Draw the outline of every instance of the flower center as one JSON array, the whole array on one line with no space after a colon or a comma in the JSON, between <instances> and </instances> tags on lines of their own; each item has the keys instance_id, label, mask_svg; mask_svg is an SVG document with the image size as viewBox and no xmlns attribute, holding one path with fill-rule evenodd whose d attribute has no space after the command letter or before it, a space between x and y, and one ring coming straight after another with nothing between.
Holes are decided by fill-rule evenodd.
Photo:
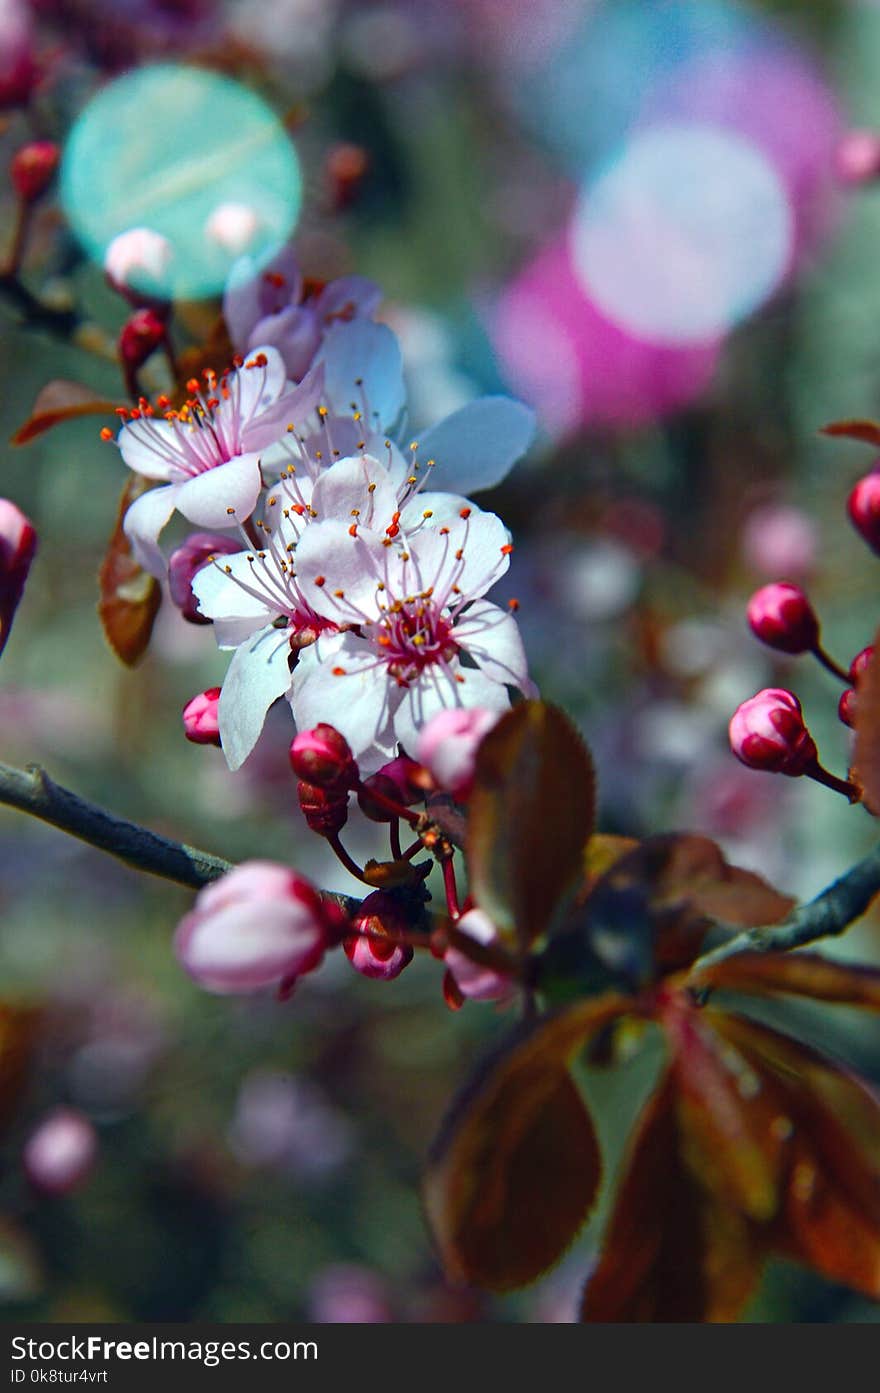
<instances>
[{"instance_id":1,"label":"flower center","mask_svg":"<svg viewBox=\"0 0 880 1393\"><path fill-rule=\"evenodd\" d=\"M455 658L458 646L453 636L453 625L429 598L422 596L394 602L378 621L370 627L370 636L380 651L390 673L401 687L416 679L428 667L434 664L445 666Z\"/></svg>"}]
</instances>

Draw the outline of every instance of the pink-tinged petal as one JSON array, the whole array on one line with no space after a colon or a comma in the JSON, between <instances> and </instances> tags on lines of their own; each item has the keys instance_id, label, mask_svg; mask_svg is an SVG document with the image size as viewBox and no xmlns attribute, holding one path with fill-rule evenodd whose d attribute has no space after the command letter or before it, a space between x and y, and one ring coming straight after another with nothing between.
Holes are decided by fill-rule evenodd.
<instances>
[{"instance_id":1,"label":"pink-tinged petal","mask_svg":"<svg viewBox=\"0 0 880 1393\"><path fill-rule=\"evenodd\" d=\"M390 524L397 509L397 496L388 473L376 459L366 454L362 454L339 460L319 475L312 490L311 505L319 521L325 519L346 520L347 524L382 531Z\"/></svg>"},{"instance_id":2,"label":"pink-tinged petal","mask_svg":"<svg viewBox=\"0 0 880 1393\"><path fill-rule=\"evenodd\" d=\"M292 305L278 313L259 320L252 331L251 342L274 346L281 355L288 375L291 379L298 382L304 377L321 343L321 332L313 309L308 306Z\"/></svg>"},{"instance_id":3,"label":"pink-tinged petal","mask_svg":"<svg viewBox=\"0 0 880 1393\"><path fill-rule=\"evenodd\" d=\"M37 535L34 526L24 513L10 500L0 498L0 654L4 650L10 634L14 617L23 595L27 579L37 546Z\"/></svg>"},{"instance_id":4,"label":"pink-tinged petal","mask_svg":"<svg viewBox=\"0 0 880 1393\"><path fill-rule=\"evenodd\" d=\"M297 546L295 558L297 581L303 597L314 612L338 623L353 623L378 616L381 593L378 588L393 561L392 549L383 546L380 534L356 528L353 536L349 524L331 519L309 525Z\"/></svg>"},{"instance_id":5,"label":"pink-tinged petal","mask_svg":"<svg viewBox=\"0 0 880 1393\"><path fill-rule=\"evenodd\" d=\"M166 561L158 545L158 537L174 512L181 487L175 483L148 490L131 504L125 514L124 530L131 543L135 557L144 570L158 578L164 577L166 570Z\"/></svg>"},{"instance_id":6,"label":"pink-tinged petal","mask_svg":"<svg viewBox=\"0 0 880 1393\"><path fill-rule=\"evenodd\" d=\"M530 695L534 689L528 675L528 666L521 635L517 623L510 613L484 600L477 600L466 612L455 626L455 638L491 680L515 687Z\"/></svg>"},{"instance_id":7,"label":"pink-tinged petal","mask_svg":"<svg viewBox=\"0 0 880 1393\"><path fill-rule=\"evenodd\" d=\"M403 690L402 698L394 716L394 731L400 745L409 753L416 749L421 732L440 710L457 707L478 707L500 712L507 709L509 702L506 690L478 669L465 668L455 661L446 672L438 665L433 664L426 667L419 677Z\"/></svg>"},{"instance_id":8,"label":"pink-tinged petal","mask_svg":"<svg viewBox=\"0 0 880 1393\"><path fill-rule=\"evenodd\" d=\"M535 437L536 420L533 412L523 404L510 398L497 396L482 398L466 405L423 434L419 440L418 458L423 466L429 458L435 460L432 472L432 486L459 493L469 494L493 487L504 479L512 467L529 449Z\"/></svg>"},{"instance_id":9,"label":"pink-tinged petal","mask_svg":"<svg viewBox=\"0 0 880 1393\"><path fill-rule=\"evenodd\" d=\"M244 352L251 341L251 336L258 321L268 316L279 313L289 305L298 303L301 297L302 280L295 254L290 247L284 247L264 266L258 267L252 258L245 256L236 261L230 271L223 303L223 313L232 342L238 350Z\"/></svg>"},{"instance_id":10,"label":"pink-tinged petal","mask_svg":"<svg viewBox=\"0 0 880 1393\"><path fill-rule=\"evenodd\" d=\"M321 642L303 653L294 672L291 703L298 730L307 730L323 722L331 723L345 738L364 773L372 772L388 759L390 752L379 743L386 737L389 717L399 698L399 690L383 664L378 664L374 650L366 641L349 632L328 642ZM374 766L368 758L366 768L363 755L375 753L378 761Z\"/></svg>"},{"instance_id":11,"label":"pink-tinged petal","mask_svg":"<svg viewBox=\"0 0 880 1393\"><path fill-rule=\"evenodd\" d=\"M183 456L175 427L167 421L151 418L126 424L119 434L118 443L124 463L130 468L145 477L165 481L170 480L175 472L175 463L183 464Z\"/></svg>"},{"instance_id":12,"label":"pink-tinged petal","mask_svg":"<svg viewBox=\"0 0 880 1393\"><path fill-rule=\"evenodd\" d=\"M223 683L219 706L220 733L223 751L230 769L237 770L252 751L262 731L266 715L272 704L289 691L291 683L289 663L290 651L288 636L269 625L255 633L236 649Z\"/></svg>"},{"instance_id":13,"label":"pink-tinged petal","mask_svg":"<svg viewBox=\"0 0 880 1393\"><path fill-rule=\"evenodd\" d=\"M326 334L318 359L325 367L326 403L333 413L342 416L349 414L354 402L356 409L363 410L365 429L390 432L402 416L406 402L401 353L396 337L388 327L365 319L356 319L350 323L335 323Z\"/></svg>"},{"instance_id":14,"label":"pink-tinged petal","mask_svg":"<svg viewBox=\"0 0 880 1393\"><path fill-rule=\"evenodd\" d=\"M361 276L351 275L338 278L328 283L317 297L314 307L316 318L323 324L328 325L335 320L348 321L358 317L370 318L381 303L383 296L381 288L373 282Z\"/></svg>"},{"instance_id":15,"label":"pink-tinged petal","mask_svg":"<svg viewBox=\"0 0 880 1393\"><path fill-rule=\"evenodd\" d=\"M257 453L241 454L193 478L178 487L175 506L190 521L205 528L224 528L243 523L253 512L262 487L259 457Z\"/></svg>"},{"instance_id":16,"label":"pink-tinged petal","mask_svg":"<svg viewBox=\"0 0 880 1393\"><path fill-rule=\"evenodd\" d=\"M489 968L475 962L458 949L449 948L444 956L445 964L453 976L462 995L471 1000L504 1002L514 995L515 988L510 979ZM484 947L491 945L499 939L498 930L484 911L476 908L466 912L456 923L456 929Z\"/></svg>"}]
</instances>

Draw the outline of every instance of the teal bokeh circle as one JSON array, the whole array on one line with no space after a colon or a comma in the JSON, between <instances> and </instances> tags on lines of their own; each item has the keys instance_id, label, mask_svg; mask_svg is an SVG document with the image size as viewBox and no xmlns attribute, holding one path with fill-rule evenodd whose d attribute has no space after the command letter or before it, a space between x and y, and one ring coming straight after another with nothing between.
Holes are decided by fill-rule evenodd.
<instances>
[{"instance_id":1,"label":"teal bokeh circle","mask_svg":"<svg viewBox=\"0 0 880 1393\"><path fill-rule=\"evenodd\" d=\"M217 73L182 65L160 64L131 72L105 86L81 113L68 139L62 162L60 189L64 211L76 236L91 257L101 263L108 245L121 231L146 226L166 237L174 250L163 291L175 298L199 299L221 291L237 250L220 244L205 231L215 210L231 203L253 211L255 230L246 252L258 261L266 259L291 235L301 207L302 182L297 154L281 122L262 99L243 85Z\"/></svg>"}]
</instances>

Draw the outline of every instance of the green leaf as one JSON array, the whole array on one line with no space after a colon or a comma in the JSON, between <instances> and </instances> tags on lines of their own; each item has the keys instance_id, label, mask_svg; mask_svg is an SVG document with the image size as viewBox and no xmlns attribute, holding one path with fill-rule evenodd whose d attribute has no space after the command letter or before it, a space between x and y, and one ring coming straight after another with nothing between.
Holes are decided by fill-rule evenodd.
<instances>
[{"instance_id":1,"label":"green leaf","mask_svg":"<svg viewBox=\"0 0 880 1393\"><path fill-rule=\"evenodd\" d=\"M425 1182L426 1211L449 1279L499 1290L512 1289L534 1280L557 1260L571 1242L593 1203L600 1179L600 1158L593 1124L567 1069L573 1051L629 1007L629 999L611 995L570 1008L522 1029L487 1060L456 1099L432 1151Z\"/></svg>"},{"instance_id":2,"label":"green leaf","mask_svg":"<svg viewBox=\"0 0 880 1393\"><path fill-rule=\"evenodd\" d=\"M477 904L492 918L502 935L525 949L550 928L583 878L583 850L593 830L595 807L595 780L589 752L569 719L558 708L530 700L511 709L482 741L477 757L475 783L470 803L467 846L470 887Z\"/></svg>"}]
</instances>

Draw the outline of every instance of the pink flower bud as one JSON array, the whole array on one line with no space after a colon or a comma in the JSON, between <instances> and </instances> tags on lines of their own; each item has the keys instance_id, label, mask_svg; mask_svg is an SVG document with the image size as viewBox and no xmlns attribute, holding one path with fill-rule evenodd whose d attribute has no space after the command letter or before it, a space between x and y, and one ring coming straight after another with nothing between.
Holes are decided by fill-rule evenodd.
<instances>
[{"instance_id":1,"label":"pink flower bud","mask_svg":"<svg viewBox=\"0 0 880 1393\"><path fill-rule=\"evenodd\" d=\"M747 620L755 636L772 648L788 654L799 654L812 651L818 643L819 625L814 611L804 592L797 586L783 582L776 582L763 587L752 596L747 607Z\"/></svg>"},{"instance_id":2,"label":"pink flower bud","mask_svg":"<svg viewBox=\"0 0 880 1393\"><path fill-rule=\"evenodd\" d=\"M842 183L852 186L857 186L875 179L880 175L880 135L874 131L858 129L847 133L840 142L836 154L836 168L838 177Z\"/></svg>"},{"instance_id":3,"label":"pink flower bud","mask_svg":"<svg viewBox=\"0 0 880 1393\"><path fill-rule=\"evenodd\" d=\"M123 326L118 339L118 349L121 360L126 367L132 370L138 370L166 338L166 324L153 308L146 307L135 310Z\"/></svg>"},{"instance_id":4,"label":"pink flower bud","mask_svg":"<svg viewBox=\"0 0 880 1393\"><path fill-rule=\"evenodd\" d=\"M55 175L60 159L60 149L53 141L41 140L27 143L17 151L11 163L10 170L11 181L16 192L23 201L30 204L34 202L46 191Z\"/></svg>"},{"instance_id":5,"label":"pink flower bud","mask_svg":"<svg viewBox=\"0 0 880 1393\"><path fill-rule=\"evenodd\" d=\"M849 670L849 676L853 686L857 687L864 676L869 664L873 658L875 650L873 645L868 645L852 660Z\"/></svg>"},{"instance_id":6,"label":"pink flower bud","mask_svg":"<svg viewBox=\"0 0 880 1393\"><path fill-rule=\"evenodd\" d=\"M741 541L743 557L749 567L766 576L783 574L802 576L810 572L815 565L817 549L817 529L811 518L800 509L790 505L772 503L757 507L749 515L744 524Z\"/></svg>"},{"instance_id":7,"label":"pink flower bud","mask_svg":"<svg viewBox=\"0 0 880 1393\"><path fill-rule=\"evenodd\" d=\"M252 207L247 204L228 202L216 207L205 222L205 235L207 240L232 257L240 256L249 249L260 228L260 218Z\"/></svg>"},{"instance_id":8,"label":"pink flower bud","mask_svg":"<svg viewBox=\"0 0 880 1393\"><path fill-rule=\"evenodd\" d=\"M794 694L784 689L764 689L738 707L730 722L729 731L731 750L749 768L800 776L816 763L817 753L815 744L804 723L800 703Z\"/></svg>"},{"instance_id":9,"label":"pink flower bud","mask_svg":"<svg viewBox=\"0 0 880 1393\"><path fill-rule=\"evenodd\" d=\"M847 498L847 511L853 525L871 550L880 556L880 471L874 471L858 481Z\"/></svg>"},{"instance_id":10,"label":"pink flower bud","mask_svg":"<svg viewBox=\"0 0 880 1393\"><path fill-rule=\"evenodd\" d=\"M140 227L127 230L113 239L105 251L104 268L107 279L113 289L137 303L145 297L166 299L168 295L167 279L173 258L173 250L170 242L162 235L148 228Z\"/></svg>"},{"instance_id":11,"label":"pink flower bud","mask_svg":"<svg viewBox=\"0 0 880 1393\"><path fill-rule=\"evenodd\" d=\"M420 734L416 752L419 760L429 771L440 788L449 792L456 801L466 801L472 789L477 750L483 738L499 719L499 713L482 708L447 708L435 715Z\"/></svg>"},{"instance_id":12,"label":"pink flower bud","mask_svg":"<svg viewBox=\"0 0 880 1393\"><path fill-rule=\"evenodd\" d=\"M180 921L175 934L175 953L187 973L207 991L219 994L248 993L272 987L289 990L297 979L320 965L325 948L339 938L339 911L323 900L311 883L288 868L275 863L257 860L243 863L200 891L191 912Z\"/></svg>"},{"instance_id":13,"label":"pink flower bud","mask_svg":"<svg viewBox=\"0 0 880 1393\"><path fill-rule=\"evenodd\" d=\"M462 997L473 1000L502 1002L510 999L513 994L513 986L509 978L489 968L474 962L459 949L450 946L444 956L444 961ZM498 933L489 916L482 910L474 908L465 912L456 922L455 929L473 939L476 943L487 946L498 940Z\"/></svg>"},{"instance_id":14,"label":"pink flower bud","mask_svg":"<svg viewBox=\"0 0 880 1393\"><path fill-rule=\"evenodd\" d=\"M340 793L352 787L358 780L358 770L348 743L338 730L326 723L321 723L314 728L297 734L290 746L289 757L292 770L297 777L307 783L328 791Z\"/></svg>"},{"instance_id":15,"label":"pink flower bud","mask_svg":"<svg viewBox=\"0 0 880 1393\"><path fill-rule=\"evenodd\" d=\"M407 807L424 800L425 791L418 781L419 775L423 775L422 766L416 761L404 755L400 756L386 764L377 772L392 783L396 789L396 800Z\"/></svg>"},{"instance_id":16,"label":"pink flower bud","mask_svg":"<svg viewBox=\"0 0 880 1393\"><path fill-rule=\"evenodd\" d=\"M185 705L182 715L185 737L193 743L203 745L212 744L219 747L221 743L219 728L219 700L221 691L221 687L213 687L195 696Z\"/></svg>"},{"instance_id":17,"label":"pink flower bud","mask_svg":"<svg viewBox=\"0 0 880 1393\"><path fill-rule=\"evenodd\" d=\"M28 5L22 0L4 0L0 7L0 111L26 105L41 76L34 52L33 26Z\"/></svg>"},{"instance_id":18,"label":"pink flower bud","mask_svg":"<svg viewBox=\"0 0 880 1393\"><path fill-rule=\"evenodd\" d=\"M170 556L168 568L169 591L172 602L179 608L184 619L193 624L205 625L213 622L198 610L198 601L192 590L192 582L195 576L210 560L211 556L233 554L241 550L241 542L228 535L198 532L190 535Z\"/></svg>"},{"instance_id":19,"label":"pink flower bud","mask_svg":"<svg viewBox=\"0 0 880 1393\"><path fill-rule=\"evenodd\" d=\"M23 1154L24 1168L32 1184L46 1193L63 1194L73 1190L87 1179L97 1157L97 1136L91 1123L81 1112L65 1107L60 1107L48 1114L26 1143Z\"/></svg>"},{"instance_id":20,"label":"pink flower bud","mask_svg":"<svg viewBox=\"0 0 880 1393\"><path fill-rule=\"evenodd\" d=\"M311 830L322 836L329 837L337 834L346 825L348 813L348 792L329 791L301 780L298 785L298 795L300 807Z\"/></svg>"},{"instance_id":21,"label":"pink flower bud","mask_svg":"<svg viewBox=\"0 0 880 1393\"><path fill-rule=\"evenodd\" d=\"M15 612L22 597L29 570L35 553L37 541L36 531L27 517L11 501L0 498L0 655L4 649L10 633Z\"/></svg>"},{"instance_id":22,"label":"pink flower bud","mask_svg":"<svg viewBox=\"0 0 880 1393\"><path fill-rule=\"evenodd\" d=\"M848 688L841 695L838 705L838 716L842 723L853 729L855 724L857 701L857 694L854 688Z\"/></svg>"},{"instance_id":23,"label":"pink flower bud","mask_svg":"<svg viewBox=\"0 0 880 1393\"><path fill-rule=\"evenodd\" d=\"M407 926L405 918L393 897L382 891L375 891L364 900L352 921L356 934L346 937L343 945L346 956L358 972L369 978L388 981L397 977L413 959L413 947L399 941Z\"/></svg>"}]
</instances>

